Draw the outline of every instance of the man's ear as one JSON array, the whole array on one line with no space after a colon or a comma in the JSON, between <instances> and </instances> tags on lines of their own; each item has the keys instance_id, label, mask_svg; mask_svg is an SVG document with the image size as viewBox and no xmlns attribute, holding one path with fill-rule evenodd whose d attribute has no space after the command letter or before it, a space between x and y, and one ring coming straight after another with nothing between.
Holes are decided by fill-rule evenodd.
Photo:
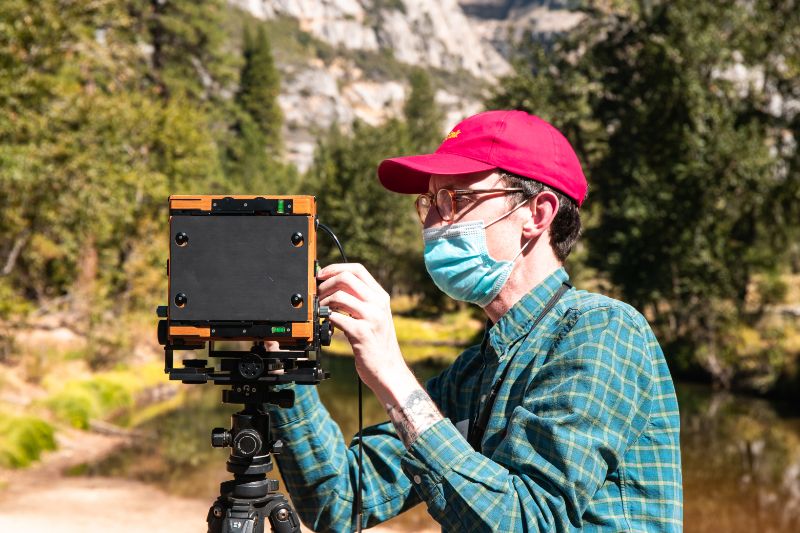
<instances>
[{"instance_id":1,"label":"man's ear","mask_svg":"<svg viewBox=\"0 0 800 533\"><path fill-rule=\"evenodd\" d=\"M528 209L525 210L530 216L526 219L523 225L522 235L524 239L528 240L539 236L550 227L559 209L559 201L556 195L549 191L544 191L529 200Z\"/></svg>"}]
</instances>

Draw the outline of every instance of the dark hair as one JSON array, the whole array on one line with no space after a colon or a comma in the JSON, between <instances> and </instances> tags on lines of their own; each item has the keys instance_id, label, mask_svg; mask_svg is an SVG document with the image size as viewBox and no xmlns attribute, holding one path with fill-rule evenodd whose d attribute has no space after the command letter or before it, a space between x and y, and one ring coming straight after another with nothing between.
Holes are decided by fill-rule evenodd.
<instances>
[{"instance_id":1,"label":"dark hair","mask_svg":"<svg viewBox=\"0 0 800 533\"><path fill-rule=\"evenodd\" d=\"M544 191L552 192L558 198L559 208L550 227L550 243L558 260L563 263L566 259L580 236L582 229L579 210L576 202L558 190L532 179L501 170L500 172L505 186L512 188L523 188L522 192L510 193L508 202L515 206L526 200L534 197Z\"/></svg>"}]
</instances>

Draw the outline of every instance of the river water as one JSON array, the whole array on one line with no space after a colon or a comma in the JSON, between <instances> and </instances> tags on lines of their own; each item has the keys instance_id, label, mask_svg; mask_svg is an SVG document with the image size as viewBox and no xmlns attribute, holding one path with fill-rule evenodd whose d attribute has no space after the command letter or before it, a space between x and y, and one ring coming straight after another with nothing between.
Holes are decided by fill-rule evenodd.
<instances>
[{"instance_id":1,"label":"river water","mask_svg":"<svg viewBox=\"0 0 800 533\"><path fill-rule=\"evenodd\" d=\"M685 532L758 532L771 533L800 531L800 410L795 406L729 393L715 392L704 385L677 384L681 414ZM229 476L224 467L228 451L210 448L210 428L227 426L234 407L221 405L219 388L191 385L184 406L148 421L139 428L147 437L116 453L99 464L87 465L80 473L121 476L150 482L177 494L213 500L218 493L218 483ZM334 378L319 385L321 398L348 438L357 430L357 400L355 375L351 358L331 358L328 365ZM400 530L415 531L437 527L421 505L392 521ZM365 389L365 424L386 420L385 414L369 390ZM420 364L413 368L422 381L443 368L435 364Z\"/></svg>"}]
</instances>

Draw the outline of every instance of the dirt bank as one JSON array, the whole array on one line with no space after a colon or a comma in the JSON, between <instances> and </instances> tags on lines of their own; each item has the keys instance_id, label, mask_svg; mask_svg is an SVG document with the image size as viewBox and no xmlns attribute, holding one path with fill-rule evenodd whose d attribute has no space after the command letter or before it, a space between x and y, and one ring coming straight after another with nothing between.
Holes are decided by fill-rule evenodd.
<instances>
[{"instance_id":1,"label":"dirt bank","mask_svg":"<svg viewBox=\"0 0 800 533\"><path fill-rule=\"evenodd\" d=\"M45 455L41 462L25 470L0 470L0 532L39 531L54 533L79 533L109 529L117 533L202 533L206 531L205 517L211 501L177 497L145 483L116 478L72 476L64 475L70 468L85 463L98 461L125 443L125 437L105 435L71 429L64 429L58 432L59 450ZM369 530L378 533L396 533L402 530L384 526ZM419 533L429 533L435 530L426 530Z\"/></svg>"}]
</instances>

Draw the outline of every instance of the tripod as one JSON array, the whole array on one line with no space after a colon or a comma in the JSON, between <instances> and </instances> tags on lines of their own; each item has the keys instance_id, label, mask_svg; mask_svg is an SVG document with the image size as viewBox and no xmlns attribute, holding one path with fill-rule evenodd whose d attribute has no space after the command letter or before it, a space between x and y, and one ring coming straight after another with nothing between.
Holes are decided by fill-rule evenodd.
<instances>
[{"instance_id":1,"label":"tripod","mask_svg":"<svg viewBox=\"0 0 800 533\"><path fill-rule=\"evenodd\" d=\"M201 348L199 343L169 343L166 334L166 325L159 324L159 336L165 347L165 372L173 379L188 383L214 383L231 387L222 391L222 403L243 404L244 408L231 416L231 429L217 428L212 430L211 440L214 447L230 447L231 451L227 462L227 470L233 474L233 479L220 483L220 495L211 507L207 516L208 533L264 533L267 526L275 533L300 533L300 522L285 496L278 492L278 481L265 477L273 469L272 454L280 454L283 443L272 439L270 417L263 405L272 404L286 408L294 406L294 391L290 389L276 390L276 385L292 383L316 384L329 376L319 365L319 361L307 359L308 351L290 351L270 352L266 350L263 342L255 342L248 352L215 350L212 341L208 341L208 355L220 359L220 371L208 366L206 359L184 359L182 368L173 367L173 350L193 350ZM331 331L329 322L322 322L320 337L329 343ZM318 338L313 346L319 355Z\"/></svg>"},{"instance_id":2,"label":"tripod","mask_svg":"<svg viewBox=\"0 0 800 533\"><path fill-rule=\"evenodd\" d=\"M266 478L266 473L273 469L271 454L281 453L282 441L272 441L270 433L270 416L262 408L260 403L245 403L244 409L232 415L231 429L215 428L212 432L212 447L232 447L226 469L234 475L234 479L222 482L220 486L220 495L212 505L207 516L208 533L264 533L267 522L274 533L300 532L300 523L294 511L283 494L277 492L279 481ZM224 402L229 400L228 396L237 393L234 389L223 391ZM275 394L292 391L279 391Z\"/></svg>"}]
</instances>

